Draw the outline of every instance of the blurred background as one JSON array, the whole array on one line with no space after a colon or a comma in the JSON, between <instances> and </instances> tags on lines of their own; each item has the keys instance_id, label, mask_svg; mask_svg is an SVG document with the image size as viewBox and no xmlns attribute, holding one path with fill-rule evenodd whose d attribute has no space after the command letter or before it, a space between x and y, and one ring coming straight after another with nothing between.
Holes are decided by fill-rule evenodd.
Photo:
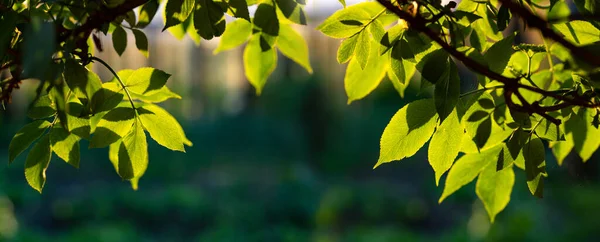
<instances>
[{"instance_id":1,"label":"blurred background","mask_svg":"<svg viewBox=\"0 0 600 242\"><path fill-rule=\"evenodd\" d=\"M116 56L108 37L102 38L106 50L98 55L118 70L152 65L173 75L168 84L171 89L183 96L183 100L170 100L163 105L179 119L193 145L184 153L171 152L149 139L150 164L138 191L133 191L128 182L122 182L109 161L107 149L87 149L86 140L81 143L81 168L77 171L54 155L47 173L48 178L43 195L28 187L23 174L24 154L11 165L0 165L0 241L494 241L499 240L594 241L600 234L597 220L600 216L600 168L597 155L584 165L576 155L571 154L562 167L558 167L551 153L547 152L548 177L543 200L532 197L527 189L524 172L518 172L510 203L491 225L481 202L476 197L473 183L460 190L441 204L436 203L444 187L436 187L433 172L426 159L426 147L411 158L372 169L378 157L380 135L395 112L408 102L428 96L420 91L416 81L407 89L405 99L401 98L387 79L369 96L348 106L343 84L344 66L337 63L335 57L339 41L324 36L313 29L327 15L341 7L336 0L313 0L308 7L310 26L297 28L308 40L314 75L308 75L301 67L280 55L277 69L258 98L244 77L242 60L243 47L214 56L212 52L219 40L203 41L198 47L189 39L178 40L165 32L161 34L162 24L159 17L146 31L150 41L150 57L146 58L135 49L133 35L129 36L129 45L123 57ZM8 164L7 146L18 129L28 121L25 113L37 83L30 80L16 94L12 104L0 113L0 163ZM110 73L99 65L95 69L104 81L110 80ZM463 83L469 83L468 71L463 71Z\"/></svg>"}]
</instances>

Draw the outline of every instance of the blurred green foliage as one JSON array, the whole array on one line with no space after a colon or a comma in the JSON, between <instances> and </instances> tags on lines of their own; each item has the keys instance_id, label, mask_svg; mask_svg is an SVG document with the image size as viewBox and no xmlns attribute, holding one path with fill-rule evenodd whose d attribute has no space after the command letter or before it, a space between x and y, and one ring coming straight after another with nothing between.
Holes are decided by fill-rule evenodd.
<instances>
[{"instance_id":1,"label":"blurred green foliage","mask_svg":"<svg viewBox=\"0 0 600 242\"><path fill-rule=\"evenodd\" d=\"M316 77L309 79L298 78L278 81L266 87L260 99L248 94L247 106L237 114L229 115L223 112L182 123L194 145L184 154L169 151L150 140L149 149L153 160L137 191L132 191L127 182L120 183L104 149L86 149L88 143L82 143L81 167L78 171L54 156L49 172L48 189L41 195L28 187L20 170L25 158L20 156L13 165L0 167L0 240L5 241L478 241L566 241L588 241L598 237L596 218L600 217L599 168L596 156L584 164L570 156L563 167L558 167L555 161L548 161L548 170L556 175L549 179L545 199L532 199L527 189L524 175L518 173L511 203L491 226L482 204L476 197L473 187L460 190L441 205L436 202L443 189L434 185L434 175L426 160L426 151L421 151L407 161L391 163L386 169L371 170L378 153L378 138L388 120L405 101L415 100L416 93L408 90L406 99L400 99L390 83L386 81L380 91L360 102L346 105L345 97L327 90L327 82ZM6 147L16 130L26 121L19 115L4 115L0 117L2 124L0 162L7 163Z\"/></svg>"}]
</instances>

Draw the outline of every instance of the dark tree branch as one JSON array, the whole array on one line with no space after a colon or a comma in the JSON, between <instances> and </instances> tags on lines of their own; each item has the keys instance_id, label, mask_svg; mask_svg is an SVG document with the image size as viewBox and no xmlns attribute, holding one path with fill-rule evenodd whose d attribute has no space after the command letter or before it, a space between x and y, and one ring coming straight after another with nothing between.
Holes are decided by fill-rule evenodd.
<instances>
[{"instance_id":1,"label":"dark tree branch","mask_svg":"<svg viewBox=\"0 0 600 242\"><path fill-rule=\"evenodd\" d=\"M86 23L79 27L73 30L67 30L60 26L59 29L58 43L63 42L72 36L76 38L81 38L86 40L94 29L99 29L105 24L111 22L121 15L124 15L128 12L148 2L150 0L127 0L122 4L114 8L101 7L98 11L90 15Z\"/></svg>"},{"instance_id":2,"label":"dark tree branch","mask_svg":"<svg viewBox=\"0 0 600 242\"><path fill-rule=\"evenodd\" d=\"M519 82L520 78L510 78L502 75L491 70L487 67L468 57L463 53L459 51L440 38L437 33L426 26L428 21L420 16L413 16L395 6L390 2L386 0L376 0L387 9L406 21L412 29L422 33L438 44L451 55L472 70L492 79L503 83L505 101L508 107L516 111L528 113L530 114L535 113L556 124L560 124L561 121L548 115L547 112L559 110L564 106L568 104L568 106L572 105L593 108L600 107L600 105L590 103L586 100L578 98L568 98L553 92L548 91L535 87L522 84ZM517 90L521 88L547 96L548 96L567 104L559 104L554 106L542 107L537 103L529 104ZM547 32L546 34L556 38L558 43L566 42L565 47L570 49L574 53L578 53L589 58L590 54L586 52L582 53L582 49L567 41L546 26L546 22L540 19L526 10L525 11L543 23L535 23L546 28L541 33ZM512 99L512 95L516 95L519 100L522 104L518 106ZM596 62L600 62L600 59L591 58ZM512 3L510 0L499 0L502 1L508 1Z\"/></svg>"},{"instance_id":3,"label":"dark tree branch","mask_svg":"<svg viewBox=\"0 0 600 242\"><path fill-rule=\"evenodd\" d=\"M548 22L542 19L531 12L527 9L523 7L519 4L511 0L499 0L503 5L510 9L511 12L519 16L526 22L528 26L538 29L544 37L551 39L559 43L569 50L574 55L586 61L587 62L596 66L600 66L600 59L584 49L573 44L565 39L553 30L548 26Z\"/></svg>"}]
</instances>

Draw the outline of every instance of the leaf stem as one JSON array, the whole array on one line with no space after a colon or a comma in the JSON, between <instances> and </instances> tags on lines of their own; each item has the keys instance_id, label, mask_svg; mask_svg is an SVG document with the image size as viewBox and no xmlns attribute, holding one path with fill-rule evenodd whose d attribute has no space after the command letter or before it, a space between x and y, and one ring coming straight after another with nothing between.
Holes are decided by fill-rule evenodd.
<instances>
[{"instance_id":1,"label":"leaf stem","mask_svg":"<svg viewBox=\"0 0 600 242\"><path fill-rule=\"evenodd\" d=\"M91 56L90 59L92 61L97 61L99 62L107 68L114 76L118 81L122 87L126 94L132 107L134 110L136 109L132 98L126 86L115 71L105 62L101 59L97 57L93 56Z\"/></svg>"}]
</instances>

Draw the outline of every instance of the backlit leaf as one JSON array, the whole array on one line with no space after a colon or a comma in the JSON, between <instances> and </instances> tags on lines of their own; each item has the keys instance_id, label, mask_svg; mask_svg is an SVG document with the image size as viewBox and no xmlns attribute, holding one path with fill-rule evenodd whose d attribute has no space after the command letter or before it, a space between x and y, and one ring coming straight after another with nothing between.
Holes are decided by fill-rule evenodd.
<instances>
[{"instance_id":1,"label":"backlit leaf","mask_svg":"<svg viewBox=\"0 0 600 242\"><path fill-rule=\"evenodd\" d=\"M438 185L441 177L447 170L449 170L459 152L462 139L465 134L463 126L460 123L456 110L454 110L441 124L433 135L428 150L428 160L435 173L436 185Z\"/></svg>"},{"instance_id":2,"label":"backlit leaf","mask_svg":"<svg viewBox=\"0 0 600 242\"><path fill-rule=\"evenodd\" d=\"M435 111L434 103L432 99L423 99L407 104L396 113L386 127L382 135L380 143L380 155L376 167L382 164L412 156L430 139L436 126L438 117Z\"/></svg>"},{"instance_id":3,"label":"backlit leaf","mask_svg":"<svg viewBox=\"0 0 600 242\"><path fill-rule=\"evenodd\" d=\"M532 194L538 197L543 197L543 181L542 177L546 176L545 171L545 151L544 146L542 142L539 138L531 138L529 142L523 147L523 154L525 162L525 167L527 183L529 189Z\"/></svg>"},{"instance_id":4,"label":"backlit leaf","mask_svg":"<svg viewBox=\"0 0 600 242\"><path fill-rule=\"evenodd\" d=\"M183 22L187 19L194 9L195 0L168 0L166 5L164 14L166 21L163 31L171 27L179 24Z\"/></svg>"},{"instance_id":5,"label":"backlit leaf","mask_svg":"<svg viewBox=\"0 0 600 242\"><path fill-rule=\"evenodd\" d=\"M137 177L141 177L146 170L148 165L148 149L146 137L142 125L139 120L136 119L133 126L128 134L123 139L120 146L118 154L118 174L124 179L132 179Z\"/></svg>"},{"instance_id":6,"label":"backlit leaf","mask_svg":"<svg viewBox=\"0 0 600 242\"><path fill-rule=\"evenodd\" d=\"M80 158L80 147L79 142L81 138L74 134L70 133L61 126L59 125L54 125L49 133L51 146L54 153L59 157L69 164L75 167L75 168L79 168Z\"/></svg>"},{"instance_id":7,"label":"backlit leaf","mask_svg":"<svg viewBox=\"0 0 600 242\"><path fill-rule=\"evenodd\" d=\"M312 73L312 68L310 64L309 53L308 47L304 38L289 25L283 24L280 27L279 36L277 39L277 46L281 53L292 60L300 65L308 71L306 72Z\"/></svg>"},{"instance_id":8,"label":"backlit leaf","mask_svg":"<svg viewBox=\"0 0 600 242\"><path fill-rule=\"evenodd\" d=\"M181 127L175 118L166 111L158 106L151 104L147 104L137 109L140 115L139 116L144 128L157 143L169 149L178 151L185 152L184 146L185 136L181 131L179 127Z\"/></svg>"},{"instance_id":9,"label":"backlit leaf","mask_svg":"<svg viewBox=\"0 0 600 242\"><path fill-rule=\"evenodd\" d=\"M228 24L225 31L220 39L219 45L214 51L213 53L216 54L222 51L230 50L239 46L248 41L252 31L252 24L249 22L242 19L238 19Z\"/></svg>"},{"instance_id":10,"label":"backlit leaf","mask_svg":"<svg viewBox=\"0 0 600 242\"><path fill-rule=\"evenodd\" d=\"M503 146L497 146L480 153L467 154L459 158L454 164L450 170L446 179L444 190L439 200L439 204L446 198L475 179L485 167L491 164L494 165Z\"/></svg>"},{"instance_id":11,"label":"backlit leaf","mask_svg":"<svg viewBox=\"0 0 600 242\"><path fill-rule=\"evenodd\" d=\"M368 65L362 70L356 58L352 59L347 67L344 81L346 93L348 97L348 103L365 97L377 87L386 74L387 67L386 58L388 56L380 56L377 51L371 51L369 56ZM378 44L371 40L372 50Z\"/></svg>"},{"instance_id":12,"label":"backlit leaf","mask_svg":"<svg viewBox=\"0 0 600 242\"><path fill-rule=\"evenodd\" d=\"M25 175L26 179L30 186L36 190L41 193L43 188L46 181L46 170L48 167L51 157L52 152L50 144L48 135L44 135L34 146L29 153L26 160L25 167Z\"/></svg>"},{"instance_id":13,"label":"backlit leaf","mask_svg":"<svg viewBox=\"0 0 600 242\"><path fill-rule=\"evenodd\" d=\"M51 123L45 120L36 120L22 127L15 135L11 141L8 148L9 158L9 163L12 163L16 157L20 154L26 149L46 131L46 129L50 127Z\"/></svg>"},{"instance_id":14,"label":"backlit leaf","mask_svg":"<svg viewBox=\"0 0 600 242\"><path fill-rule=\"evenodd\" d=\"M277 62L277 54L273 48L264 51L261 47L261 36L257 34L252 37L246 46L243 54L245 72L246 76L249 81L255 88L258 95L260 95L265 84L268 78L275 69Z\"/></svg>"},{"instance_id":15,"label":"backlit leaf","mask_svg":"<svg viewBox=\"0 0 600 242\"><path fill-rule=\"evenodd\" d=\"M476 184L476 194L483 203L492 223L494 222L495 216L505 208L509 202L515 180L514 172L512 167L498 171L496 171L496 167L494 163L489 163L480 174Z\"/></svg>"}]
</instances>

